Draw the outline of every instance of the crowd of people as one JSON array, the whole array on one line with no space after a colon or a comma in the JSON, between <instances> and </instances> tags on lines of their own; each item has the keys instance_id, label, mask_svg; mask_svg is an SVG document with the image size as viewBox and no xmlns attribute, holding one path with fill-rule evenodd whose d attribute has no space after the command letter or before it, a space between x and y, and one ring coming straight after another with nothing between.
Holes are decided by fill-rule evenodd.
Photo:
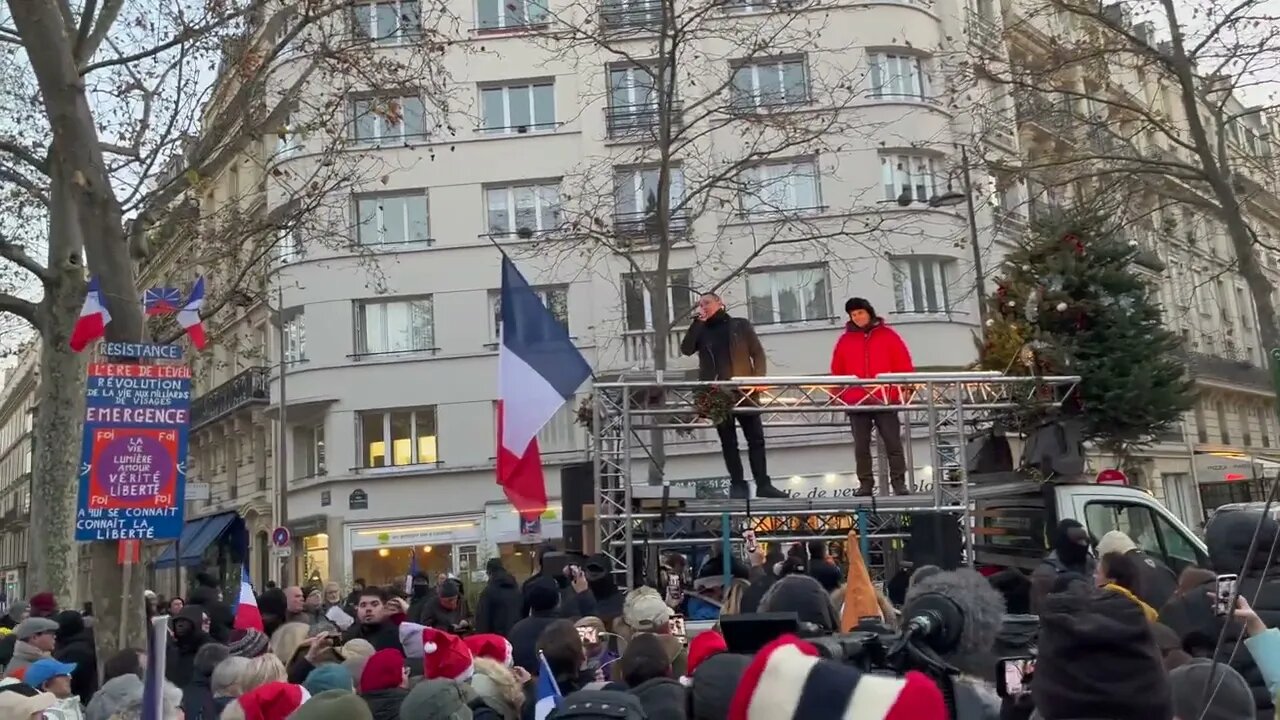
<instances>
[{"instance_id":1,"label":"crowd of people","mask_svg":"<svg viewBox=\"0 0 1280 720\"><path fill-rule=\"evenodd\" d=\"M593 555L580 565L551 565L551 549L539 552L537 572L521 584L494 559L474 610L467 607L457 578L417 576L408 587L267 588L256 597L261 629L240 627L212 578L202 576L185 599L147 597L154 613L168 616L163 720L596 720L942 720L946 718L1076 720L1245 720L1273 716L1280 679L1280 575L1272 571L1271 551L1280 531L1272 517L1240 512L1212 520L1205 529L1213 567L1171 572L1119 531L1094 539L1074 520L1057 525L1051 554L1030 577L1014 569L908 568L850 616L858 573L837 566L821 542L726 559L715 552L693 571L681 556L667 555L655 583L630 589L619 586L607 555ZM128 648L100 662L94 651L91 616L59 609L51 593L12 603L0 629L0 720L142 720L147 653ZM892 634L917 599L929 594L968 598L964 626L940 659L958 671L948 683L916 670L888 674L822 656L812 639L856 628ZM754 613L787 613L801 630L768 640L750 655L734 651L718 627L685 638L680 618L717 620ZM1215 582L1224 573L1240 574L1233 612L1222 614Z\"/></svg>"}]
</instances>

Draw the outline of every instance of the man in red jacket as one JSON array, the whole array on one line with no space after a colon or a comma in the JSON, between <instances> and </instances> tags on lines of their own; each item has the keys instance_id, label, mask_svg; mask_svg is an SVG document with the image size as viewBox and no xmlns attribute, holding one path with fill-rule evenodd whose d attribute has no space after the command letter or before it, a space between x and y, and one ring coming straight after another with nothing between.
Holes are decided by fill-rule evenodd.
<instances>
[{"instance_id":1,"label":"man in red jacket","mask_svg":"<svg viewBox=\"0 0 1280 720\"><path fill-rule=\"evenodd\" d=\"M836 343L831 364L831 374L871 379L882 373L914 372L914 367L910 353L901 337L877 316L873 307L865 298L854 297L845 302L845 310L849 317L845 332ZM873 424L877 430L888 459L891 488L895 495L907 495L905 457L902 443L900 419L894 410L861 410L849 413L855 448L856 471L860 484L856 496L872 496L875 484L870 440ZM845 388L840 398L848 405L864 407L900 403L901 395L896 386L856 386Z\"/></svg>"}]
</instances>

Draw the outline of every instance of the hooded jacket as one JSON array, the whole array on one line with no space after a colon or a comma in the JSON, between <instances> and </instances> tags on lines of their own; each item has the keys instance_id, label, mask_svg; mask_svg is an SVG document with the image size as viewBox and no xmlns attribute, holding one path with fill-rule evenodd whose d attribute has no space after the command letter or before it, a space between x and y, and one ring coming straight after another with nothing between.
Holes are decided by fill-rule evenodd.
<instances>
[{"instance_id":1,"label":"hooded jacket","mask_svg":"<svg viewBox=\"0 0 1280 720\"><path fill-rule=\"evenodd\" d=\"M1031 575L1031 612L1037 613L1041 604L1051 591L1059 576L1072 572L1080 574L1091 584L1096 571L1096 561L1088 552L1088 548L1070 541L1069 532L1074 529L1084 529L1077 520L1065 519L1058 523L1053 534L1053 549Z\"/></svg>"},{"instance_id":2,"label":"hooded jacket","mask_svg":"<svg viewBox=\"0 0 1280 720\"><path fill-rule=\"evenodd\" d=\"M746 319L732 317L722 308L705 321L694 319L681 342L681 353L685 356L698 355L699 361L698 379L703 381L724 380L746 376L759 376L767 374L767 359L762 345L751 323Z\"/></svg>"},{"instance_id":3,"label":"hooded jacket","mask_svg":"<svg viewBox=\"0 0 1280 720\"><path fill-rule=\"evenodd\" d=\"M188 596L188 604L200 605L210 620L209 635L216 641L223 644L227 643L234 625L234 613L226 603L218 599L218 589L214 587L201 586L192 590Z\"/></svg>"},{"instance_id":4,"label":"hooded jacket","mask_svg":"<svg viewBox=\"0 0 1280 720\"><path fill-rule=\"evenodd\" d=\"M169 640L166 661L166 679L184 691L191 683L194 676L194 659L201 646L210 640L209 636L202 628L204 612L203 607L196 605L187 605L171 623L174 634ZM179 622L183 625L192 624L190 629L182 628L180 633Z\"/></svg>"},{"instance_id":5,"label":"hooded jacket","mask_svg":"<svg viewBox=\"0 0 1280 720\"><path fill-rule=\"evenodd\" d=\"M688 690L675 679L665 677L648 680L629 690L638 698L648 720L687 720L688 700Z\"/></svg>"},{"instance_id":6,"label":"hooded jacket","mask_svg":"<svg viewBox=\"0 0 1280 720\"><path fill-rule=\"evenodd\" d=\"M470 682L478 697L470 706L475 717L491 717L497 720L519 720L524 699L524 691L510 670L495 661L484 658L474 658L475 673Z\"/></svg>"},{"instance_id":7,"label":"hooded jacket","mask_svg":"<svg viewBox=\"0 0 1280 720\"><path fill-rule=\"evenodd\" d=\"M1264 624L1270 627L1280 626L1280 566L1266 567L1266 559L1280 529L1274 519L1253 509L1216 514L1205 527L1205 538L1214 572L1221 574L1239 574L1238 593L1247 599ZM1160 612L1160 622L1172 628L1185 643L1189 638L1215 644L1226 621L1225 616L1216 615L1209 594L1215 582L1211 581L1201 587L1174 598ZM1270 718L1274 704L1263 677L1250 653L1242 647L1243 623L1237 620L1227 627L1216 660L1230 664L1248 683L1255 699L1259 717ZM1247 554L1255 528L1259 528L1257 545L1252 556Z\"/></svg>"},{"instance_id":8,"label":"hooded jacket","mask_svg":"<svg viewBox=\"0 0 1280 720\"><path fill-rule=\"evenodd\" d=\"M589 557L586 562L586 566L595 566L601 569L601 573L588 579L588 587L594 603L593 615L600 618L607 628L612 629L614 621L622 616L626 597L626 593L617 586L613 573L613 564L607 555L599 553Z\"/></svg>"},{"instance_id":9,"label":"hooded jacket","mask_svg":"<svg viewBox=\"0 0 1280 720\"><path fill-rule=\"evenodd\" d=\"M49 653L43 651L28 642L19 640L15 642L14 649L11 660L5 666L6 673L11 674L15 671L26 667L39 660L51 657Z\"/></svg>"},{"instance_id":10,"label":"hooded jacket","mask_svg":"<svg viewBox=\"0 0 1280 720\"><path fill-rule=\"evenodd\" d=\"M846 324L846 332L837 340L831 362L831 375L854 376L864 379L873 379L881 373L914 372L914 365L909 350L899 334L873 313L870 323L863 329L850 322ZM900 394L897 386L887 386L874 390L869 398L867 386L847 387L841 394L841 399L847 404L893 404L899 402Z\"/></svg>"},{"instance_id":11,"label":"hooded jacket","mask_svg":"<svg viewBox=\"0 0 1280 720\"><path fill-rule=\"evenodd\" d=\"M71 676L71 690L86 705L99 686L98 669L93 631L87 627L80 613L73 611L63 611L55 617L60 626L56 633L56 645L53 655L56 660L76 664L76 669Z\"/></svg>"},{"instance_id":12,"label":"hooded jacket","mask_svg":"<svg viewBox=\"0 0 1280 720\"><path fill-rule=\"evenodd\" d=\"M408 694L408 690L398 687L359 693L359 695L367 704L374 720L399 720L401 705Z\"/></svg>"},{"instance_id":13,"label":"hooded jacket","mask_svg":"<svg viewBox=\"0 0 1280 720\"><path fill-rule=\"evenodd\" d=\"M477 632L497 634L505 636L521 618L523 599L521 591L514 577L504 568L499 565L488 568L488 580L486 586L480 595L476 611L475 623Z\"/></svg>"}]
</instances>

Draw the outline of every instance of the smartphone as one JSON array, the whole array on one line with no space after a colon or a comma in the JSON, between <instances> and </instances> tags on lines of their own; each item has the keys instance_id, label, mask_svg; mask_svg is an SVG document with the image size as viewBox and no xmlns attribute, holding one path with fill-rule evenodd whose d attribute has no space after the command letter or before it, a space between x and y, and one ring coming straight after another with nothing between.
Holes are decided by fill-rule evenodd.
<instances>
[{"instance_id":1,"label":"smartphone","mask_svg":"<svg viewBox=\"0 0 1280 720\"><path fill-rule=\"evenodd\" d=\"M1030 693L1030 684L1034 674L1036 659L1031 656L1001 658L996 665L997 694L1002 698L1016 698Z\"/></svg>"},{"instance_id":2,"label":"smartphone","mask_svg":"<svg viewBox=\"0 0 1280 720\"><path fill-rule=\"evenodd\" d=\"M685 618L680 615L673 615L669 622L670 634L675 637L679 638L682 642L686 640L686 633Z\"/></svg>"},{"instance_id":3,"label":"smartphone","mask_svg":"<svg viewBox=\"0 0 1280 720\"><path fill-rule=\"evenodd\" d=\"M578 626L577 630L581 640L585 644L589 644L593 645L599 642L599 637L597 628L589 626Z\"/></svg>"},{"instance_id":4,"label":"smartphone","mask_svg":"<svg viewBox=\"0 0 1280 720\"><path fill-rule=\"evenodd\" d=\"M755 554L758 550L758 544L755 532L753 530L747 529L743 534L746 552L749 554Z\"/></svg>"},{"instance_id":5,"label":"smartphone","mask_svg":"<svg viewBox=\"0 0 1280 720\"><path fill-rule=\"evenodd\" d=\"M1226 615L1230 613L1236 592L1238 580L1238 576L1234 574L1225 574L1216 576L1216 591L1214 601L1216 615Z\"/></svg>"}]
</instances>

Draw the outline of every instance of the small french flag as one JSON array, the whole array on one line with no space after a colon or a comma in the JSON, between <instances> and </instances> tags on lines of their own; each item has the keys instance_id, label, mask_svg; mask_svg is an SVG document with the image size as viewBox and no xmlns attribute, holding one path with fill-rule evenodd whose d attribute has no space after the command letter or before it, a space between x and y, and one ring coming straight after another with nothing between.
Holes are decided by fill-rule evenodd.
<instances>
[{"instance_id":1,"label":"small french flag","mask_svg":"<svg viewBox=\"0 0 1280 720\"><path fill-rule=\"evenodd\" d=\"M141 720L162 720L165 716L163 706L166 660L166 655L169 633L168 616L157 616L151 620L151 632L148 638L148 661L143 680L144 684L143 703L140 715Z\"/></svg>"},{"instance_id":2,"label":"small french flag","mask_svg":"<svg viewBox=\"0 0 1280 720\"><path fill-rule=\"evenodd\" d=\"M98 278L93 276L90 280L85 300L78 318L73 326L69 342L71 349L76 352L81 352L91 343L105 336L105 329L111 320L111 316L103 301Z\"/></svg>"},{"instance_id":3,"label":"small french flag","mask_svg":"<svg viewBox=\"0 0 1280 720\"><path fill-rule=\"evenodd\" d=\"M242 579L234 619L233 629L254 629L265 632L265 628L247 569L242 567Z\"/></svg>"},{"instance_id":4,"label":"small french flag","mask_svg":"<svg viewBox=\"0 0 1280 720\"><path fill-rule=\"evenodd\" d=\"M539 672L536 684L536 701L534 711L534 720L545 720L560 703L562 699L562 695L544 654L539 650Z\"/></svg>"},{"instance_id":5,"label":"small french flag","mask_svg":"<svg viewBox=\"0 0 1280 720\"><path fill-rule=\"evenodd\" d=\"M177 314L177 321L186 331L191 340L193 346L197 349L203 349L207 341L200 313L204 300L204 277L198 277L192 289L191 294L187 302Z\"/></svg>"}]
</instances>

